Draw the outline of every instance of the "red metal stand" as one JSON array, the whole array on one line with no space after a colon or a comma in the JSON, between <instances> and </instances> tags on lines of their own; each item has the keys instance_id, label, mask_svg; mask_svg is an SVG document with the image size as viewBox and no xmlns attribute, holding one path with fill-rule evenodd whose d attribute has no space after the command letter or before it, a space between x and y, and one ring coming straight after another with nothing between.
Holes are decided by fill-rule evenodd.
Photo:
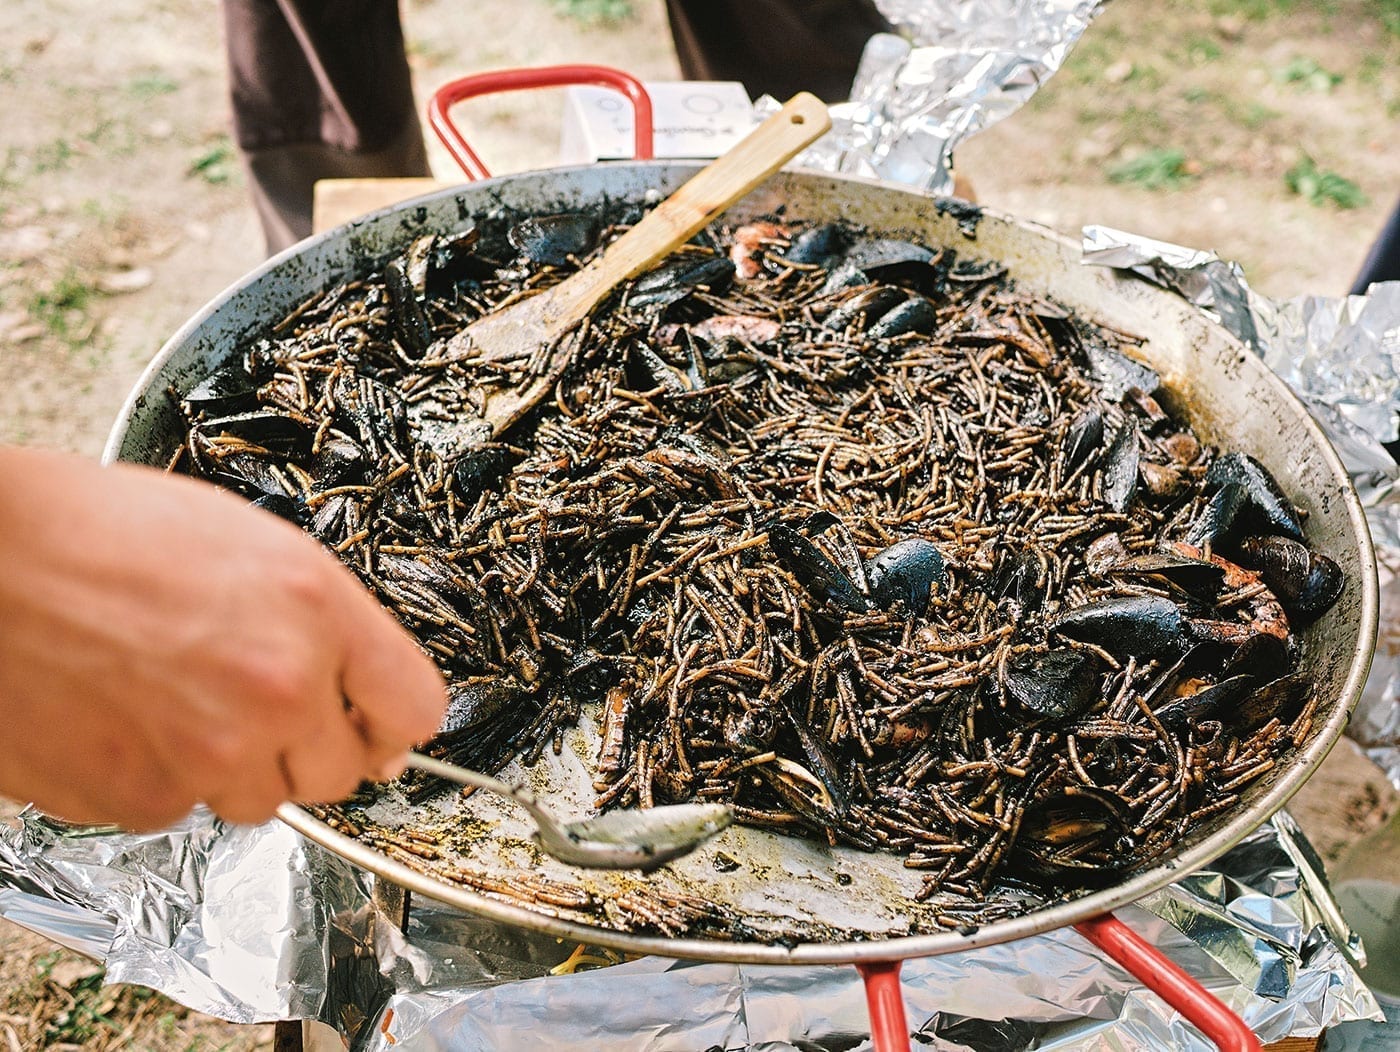
<instances>
[{"instance_id":1,"label":"red metal stand","mask_svg":"<svg viewBox=\"0 0 1400 1052\"><path fill-rule=\"evenodd\" d=\"M489 178L491 173L468 144L448 115L448 111L455 103L470 98L510 91L578 85L593 85L615 89L628 98L634 110L634 149L637 160L653 158L653 120L651 100L641 82L629 74L609 67L590 65L562 65L525 69L509 69L462 77L440 87L431 97L428 107L429 124L470 180Z\"/></svg>"},{"instance_id":2,"label":"red metal stand","mask_svg":"<svg viewBox=\"0 0 1400 1052\"><path fill-rule=\"evenodd\" d=\"M1115 917L1108 914L1077 924L1076 930L1179 1012L1224 1052L1260 1052L1260 1042L1243 1020L1153 946Z\"/></svg>"},{"instance_id":3,"label":"red metal stand","mask_svg":"<svg viewBox=\"0 0 1400 1052\"><path fill-rule=\"evenodd\" d=\"M864 980L873 1045L876 1052L910 1052L910 1040L899 975L902 962L897 961L860 963L856 966Z\"/></svg>"}]
</instances>

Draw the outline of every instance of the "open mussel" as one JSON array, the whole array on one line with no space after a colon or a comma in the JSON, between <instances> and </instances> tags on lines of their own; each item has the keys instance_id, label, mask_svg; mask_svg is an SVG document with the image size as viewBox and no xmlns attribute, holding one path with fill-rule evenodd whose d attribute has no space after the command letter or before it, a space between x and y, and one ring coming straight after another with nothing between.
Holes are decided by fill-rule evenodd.
<instances>
[{"instance_id":1,"label":"open mussel","mask_svg":"<svg viewBox=\"0 0 1400 1052\"><path fill-rule=\"evenodd\" d=\"M1256 570L1296 623L1305 623L1314 619L1331 607L1340 595L1344 584L1342 572L1335 561L1297 541L1283 536L1253 536L1242 539L1238 545L1238 558L1242 565Z\"/></svg>"},{"instance_id":2,"label":"open mussel","mask_svg":"<svg viewBox=\"0 0 1400 1052\"><path fill-rule=\"evenodd\" d=\"M627 298L628 305L635 308L665 307L685 299L698 289L705 288L715 291L723 291L731 284L735 276L734 264L730 260L720 257L707 256L697 260L692 257L681 257L645 274L633 284Z\"/></svg>"},{"instance_id":3,"label":"open mussel","mask_svg":"<svg viewBox=\"0 0 1400 1052\"><path fill-rule=\"evenodd\" d=\"M1099 658L1089 651L1066 648L1058 648L1042 651L1030 651L1016 655L1006 662L1000 676L1000 686L1004 699L1034 717L1060 721L1074 720L1084 713L1098 700L1103 664Z\"/></svg>"},{"instance_id":4,"label":"open mussel","mask_svg":"<svg viewBox=\"0 0 1400 1052\"><path fill-rule=\"evenodd\" d=\"M1022 817L1014 851L1019 869L1035 881L1062 887L1099 887L1112 883L1129 864L1133 825L1131 811L1121 798L1110 792L1084 787L1070 787L1029 802Z\"/></svg>"},{"instance_id":5,"label":"open mussel","mask_svg":"<svg viewBox=\"0 0 1400 1052\"><path fill-rule=\"evenodd\" d=\"M1283 536L1300 542L1304 539L1298 514L1278 483L1260 462L1246 453L1228 452L1216 458L1206 473L1205 484L1208 490L1218 490L1232 485L1240 487L1238 497L1231 499L1235 506L1231 516L1217 515L1214 537L1222 537L1238 528L1248 528L1256 532Z\"/></svg>"},{"instance_id":6,"label":"open mussel","mask_svg":"<svg viewBox=\"0 0 1400 1052\"><path fill-rule=\"evenodd\" d=\"M1061 469L1064 476L1069 478L1088 464L1098 451L1104 435L1104 423L1102 409L1092 404L1084 407L1071 419L1061 444Z\"/></svg>"},{"instance_id":7,"label":"open mussel","mask_svg":"<svg viewBox=\"0 0 1400 1052\"><path fill-rule=\"evenodd\" d=\"M854 613L867 613L875 609L875 603L857 587L848 574L822 553L810 539L791 527L779 522L771 522L767 527L769 544L780 563L808 591L821 601L829 601Z\"/></svg>"},{"instance_id":8,"label":"open mussel","mask_svg":"<svg viewBox=\"0 0 1400 1052\"><path fill-rule=\"evenodd\" d=\"M191 418L201 415L226 417L252 409L257 405L257 381L240 363L218 368L190 390L182 400L182 409Z\"/></svg>"},{"instance_id":9,"label":"open mussel","mask_svg":"<svg viewBox=\"0 0 1400 1052\"><path fill-rule=\"evenodd\" d=\"M601 226L595 216L579 213L561 214L528 218L510 229L507 236L511 244L533 263L544 266L563 266L590 253L597 244Z\"/></svg>"}]
</instances>

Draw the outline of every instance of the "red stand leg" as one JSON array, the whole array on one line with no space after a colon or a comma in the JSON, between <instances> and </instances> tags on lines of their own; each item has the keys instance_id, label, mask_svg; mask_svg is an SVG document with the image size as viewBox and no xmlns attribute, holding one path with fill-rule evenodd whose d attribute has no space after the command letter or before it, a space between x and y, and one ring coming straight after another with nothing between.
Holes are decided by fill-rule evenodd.
<instances>
[{"instance_id":1,"label":"red stand leg","mask_svg":"<svg viewBox=\"0 0 1400 1052\"><path fill-rule=\"evenodd\" d=\"M863 963L855 965L864 980L871 1030L872 1044L876 1052L910 1052L910 1042L899 975L901 962L897 960Z\"/></svg>"},{"instance_id":2,"label":"red stand leg","mask_svg":"<svg viewBox=\"0 0 1400 1052\"><path fill-rule=\"evenodd\" d=\"M1153 946L1112 915L1104 915L1076 925L1076 930L1179 1012L1224 1052L1260 1052L1260 1042L1244 1021Z\"/></svg>"}]
</instances>

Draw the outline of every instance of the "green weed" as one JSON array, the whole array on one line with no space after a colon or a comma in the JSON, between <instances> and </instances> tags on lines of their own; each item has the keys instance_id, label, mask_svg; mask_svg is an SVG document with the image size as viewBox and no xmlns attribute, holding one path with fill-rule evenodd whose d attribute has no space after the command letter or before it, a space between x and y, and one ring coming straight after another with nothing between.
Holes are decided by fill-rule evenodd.
<instances>
[{"instance_id":1,"label":"green weed","mask_svg":"<svg viewBox=\"0 0 1400 1052\"><path fill-rule=\"evenodd\" d=\"M50 143L42 145L35 150L32 159L32 170L36 175L66 169L74 155L74 148L67 139L59 139Z\"/></svg>"},{"instance_id":2,"label":"green weed","mask_svg":"<svg viewBox=\"0 0 1400 1052\"><path fill-rule=\"evenodd\" d=\"M45 327L51 335L66 342L74 340L80 332L87 328L88 309L97 293L93 285L82 278L76 268L70 266L49 288L36 290L32 295L28 304L28 313ZM54 962L49 962L48 969L52 968Z\"/></svg>"},{"instance_id":3,"label":"green weed","mask_svg":"<svg viewBox=\"0 0 1400 1052\"><path fill-rule=\"evenodd\" d=\"M162 95L171 94L177 91L179 86L177 82L164 74L154 73L140 76L131 81L127 87L127 92L137 99L148 100Z\"/></svg>"},{"instance_id":4,"label":"green weed","mask_svg":"<svg viewBox=\"0 0 1400 1052\"><path fill-rule=\"evenodd\" d=\"M201 178L207 183L214 185L227 183L231 178L236 168L236 154L228 138L222 137L192 161L187 174Z\"/></svg>"},{"instance_id":5,"label":"green weed","mask_svg":"<svg viewBox=\"0 0 1400 1052\"><path fill-rule=\"evenodd\" d=\"M1342 81L1342 75L1326 70L1313 59L1305 57L1296 57L1286 65L1274 71L1274 79L1281 83L1293 84L1318 93L1330 93L1334 87Z\"/></svg>"},{"instance_id":6,"label":"green weed","mask_svg":"<svg viewBox=\"0 0 1400 1052\"><path fill-rule=\"evenodd\" d=\"M632 0L551 0L551 4L559 14L587 25L606 25L625 21L633 17L635 13Z\"/></svg>"},{"instance_id":7,"label":"green weed","mask_svg":"<svg viewBox=\"0 0 1400 1052\"><path fill-rule=\"evenodd\" d=\"M1383 27L1393 36L1400 37L1400 0L1375 0L1376 12Z\"/></svg>"},{"instance_id":8,"label":"green weed","mask_svg":"<svg viewBox=\"0 0 1400 1052\"><path fill-rule=\"evenodd\" d=\"M1305 154L1285 175L1285 181L1290 191L1303 197L1312 205L1320 207L1330 203L1341 209L1353 209L1367 204L1369 200L1356 183L1335 172L1320 170L1312 158Z\"/></svg>"},{"instance_id":9,"label":"green weed","mask_svg":"<svg viewBox=\"0 0 1400 1052\"><path fill-rule=\"evenodd\" d=\"M1223 47L1214 39L1206 36L1195 36L1187 40L1186 46L1188 58L1192 64L1200 65L1218 60L1224 55Z\"/></svg>"},{"instance_id":10,"label":"green weed","mask_svg":"<svg viewBox=\"0 0 1400 1052\"><path fill-rule=\"evenodd\" d=\"M1108 176L1111 181L1117 183L1126 182L1133 183L1150 190L1175 190L1187 185L1194 177L1188 169L1186 154L1178 148L1155 148L1110 169Z\"/></svg>"},{"instance_id":11,"label":"green weed","mask_svg":"<svg viewBox=\"0 0 1400 1052\"><path fill-rule=\"evenodd\" d=\"M1277 13L1287 13L1295 7L1294 0L1212 0L1210 7L1211 13L1216 16L1231 15L1242 17L1252 21L1262 21Z\"/></svg>"}]
</instances>

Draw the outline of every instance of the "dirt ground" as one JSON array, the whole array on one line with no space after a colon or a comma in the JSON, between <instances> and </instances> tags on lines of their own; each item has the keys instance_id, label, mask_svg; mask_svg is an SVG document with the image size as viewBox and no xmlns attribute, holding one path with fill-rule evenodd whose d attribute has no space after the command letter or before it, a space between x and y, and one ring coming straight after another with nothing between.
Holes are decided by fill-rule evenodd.
<instances>
[{"instance_id":1,"label":"dirt ground","mask_svg":"<svg viewBox=\"0 0 1400 1052\"><path fill-rule=\"evenodd\" d=\"M1171 5L1115 0L1092 26L1065 66L1022 111L964 146L957 161L983 203L1075 234L1084 223L1102 223L1217 252L1241 263L1254 288L1271 296L1344 293L1400 189L1400 4L1393 0L1189 0ZM8 0L0 6L0 97L5 101L0 156L0 442L40 445L94 456L139 371L182 321L261 260L261 240L230 141L217 0ZM405 0L411 57L420 96L453 76L486 69L582 60L614 65L653 80L679 77L659 0L635 0L630 20L590 26L577 15L604 6L587 0ZM270 1027L236 1027L199 1016L138 988L101 987L101 971L10 924L0 921L0 1049L68 1048L180 1050L269 1048ZM483 158L500 172L548 166L557 155L560 102L556 92L467 103L457 113ZM1342 749L1293 810L1329 858L1394 806L1393 795L1354 750ZM432 142L435 173L451 178L451 160Z\"/></svg>"}]
</instances>

